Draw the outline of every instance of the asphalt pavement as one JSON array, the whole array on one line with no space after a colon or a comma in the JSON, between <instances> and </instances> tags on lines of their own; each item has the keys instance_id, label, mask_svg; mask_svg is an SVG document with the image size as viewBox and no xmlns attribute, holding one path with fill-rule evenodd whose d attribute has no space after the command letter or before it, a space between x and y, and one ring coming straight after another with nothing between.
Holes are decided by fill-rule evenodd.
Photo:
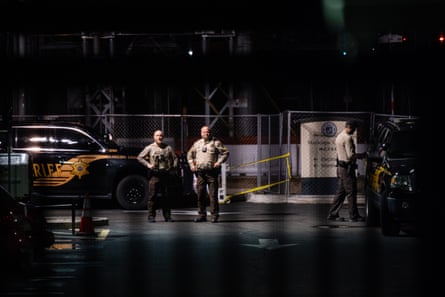
<instances>
[{"instance_id":1,"label":"asphalt pavement","mask_svg":"<svg viewBox=\"0 0 445 297\"><path fill-rule=\"evenodd\" d=\"M45 214L55 234L56 242L47 252L46 257L37 262L35 268L26 279L9 281L0 291L0 296L22 296L34 291L33 296L63 295L68 297L89 296L140 297L145 296L174 297L183 295L199 297L258 296L341 297L345 296L366 297L419 297L429 295L429 289L433 287L434 267L438 268L428 245L414 234L402 233L398 236L384 237L378 227L368 227L365 222L330 221L326 219L329 203L319 201L315 203L262 203L243 200L221 205L219 223L204 222L196 224L193 220L197 214L196 207L173 208L172 212L173 222L165 222L159 209L155 223L147 222L147 210L129 211L114 207L98 207L94 202L85 223L95 222L92 234L77 234L82 220L82 209L75 209L76 230L73 234L71 227L71 209L48 209ZM346 204L340 215L347 216L348 210ZM358 208L363 216L363 204Z\"/></svg>"}]
</instances>

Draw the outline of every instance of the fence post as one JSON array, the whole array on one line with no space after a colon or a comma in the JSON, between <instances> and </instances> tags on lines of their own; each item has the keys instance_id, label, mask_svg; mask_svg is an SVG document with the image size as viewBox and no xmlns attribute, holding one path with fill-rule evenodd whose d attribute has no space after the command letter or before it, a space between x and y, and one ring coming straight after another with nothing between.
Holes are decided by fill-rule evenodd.
<instances>
[{"instance_id":1,"label":"fence post","mask_svg":"<svg viewBox=\"0 0 445 297\"><path fill-rule=\"evenodd\" d=\"M226 194L226 181L227 165L226 163L222 163L221 166L221 181L220 186L218 189L218 198L219 202L223 202L225 200Z\"/></svg>"}]
</instances>

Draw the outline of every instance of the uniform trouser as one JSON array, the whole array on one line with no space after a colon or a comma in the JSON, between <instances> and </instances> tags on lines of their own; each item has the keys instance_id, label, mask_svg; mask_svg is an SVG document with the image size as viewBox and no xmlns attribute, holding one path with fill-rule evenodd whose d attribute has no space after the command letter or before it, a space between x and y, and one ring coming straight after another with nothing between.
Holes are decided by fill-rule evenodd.
<instances>
[{"instance_id":1,"label":"uniform trouser","mask_svg":"<svg viewBox=\"0 0 445 297\"><path fill-rule=\"evenodd\" d=\"M156 214L156 202L158 194L161 194L160 200L162 208L164 218L171 218L171 210L170 199L169 194L167 190L169 181L169 177L168 174L162 174L160 175L152 175L149 180L148 189L148 206L147 204L148 212L148 216L154 218Z\"/></svg>"},{"instance_id":2,"label":"uniform trouser","mask_svg":"<svg viewBox=\"0 0 445 297\"><path fill-rule=\"evenodd\" d=\"M355 172L348 172L348 168L337 166L338 183L336 193L333 201L329 210L329 215L334 217L338 216L339 212L344 202L346 198L348 202L349 211L350 218L354 218L359 216L357 205L357 180Z\"/></svg>"},{"instance_id":3,"label":"uniform trouser","mask_svg":"<svg viewBox=\"0 0 445 297\"><path fill-rule=\"evenodd\" d=\"M210 207L210 211L213 217L218 218L219 212L218 194L219 182L219 174L215 169L210 171L202 171L197 174L197 195L198 213L200 217L206 217L206 200L207 196L209 197ZM207 194L207 192L207 185L209 190Z\"/></svg>"}]
</instances>

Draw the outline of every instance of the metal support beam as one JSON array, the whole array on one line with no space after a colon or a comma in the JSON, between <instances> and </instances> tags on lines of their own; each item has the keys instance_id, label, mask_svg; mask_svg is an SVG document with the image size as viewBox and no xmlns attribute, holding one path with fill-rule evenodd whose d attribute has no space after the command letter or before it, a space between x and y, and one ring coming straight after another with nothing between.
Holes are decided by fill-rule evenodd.
<instances>
[{"instance_id":1,"label":"metal support beam","mask_svg":"<svg viewBox=\"0 0 445 297\"><path fill-rule=\"evenodd\" d=\"M231 82L228 88L228 92L224 91L221 86L221 83L210 92L210 83L207 82L204 87L204 94L200 96L203 97L205 104L204 108L206 117L206 124L212 126L218 121L216 120L223 119L221 116L227 107L229 107L229 123L225 122L225 124L229 129L229 135L232 136L234 135L233 128L234 130L233 115L233 104L230 103L234 101L234 90L233 85ZM207 55L208 43L209 39L216 38L222 38L227 40L228 44L228 49L229 55L233 55L234 42L234 38L236 35L234 31L218 33L212 31L207 32L201 32L202 44L202 52L204 56ZM219 110L211 101L212 98L219 89L227 99L227 100L223 107ZM216 117L210 124L210 113L211 109L216 115Z\"/></svg>"},{"instance_id":2,"label":"metal support beam","mask_svg":"<svg viewBox=\"0 0 445 297\"><path fill-rule=\"evenodd\" d=\"M114 121L112 117L107 117L107 115L115 113L115 108L114 103L115 101L113 88L110 86L100 86L95 90L91 91L87 90L86 99L86 104L88 119L87 117L88 125L95 127L99 126L100 130L103 134L109 133L113 133Z\"/></svg>"}]
</instances>

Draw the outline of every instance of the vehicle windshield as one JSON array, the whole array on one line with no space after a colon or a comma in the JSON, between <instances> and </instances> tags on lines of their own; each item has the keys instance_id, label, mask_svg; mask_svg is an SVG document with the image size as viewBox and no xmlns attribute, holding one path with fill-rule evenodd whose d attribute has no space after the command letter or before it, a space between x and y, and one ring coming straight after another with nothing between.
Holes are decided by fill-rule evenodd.
<instances>
[{"instance_id":1,"label":"vehicle windshield","mask_svg":"<svg viewBox=\"0 0 445 297\"><path fill-rule=\"evenodd\" d=\"M393 134L390 147L389 146L388 152L391 157L395 158L414 157L418 155L419 149L418 150L419 143L419 139L417 135L418 134L416 130L403 130Z\"/></svg>"}]
</instances>

